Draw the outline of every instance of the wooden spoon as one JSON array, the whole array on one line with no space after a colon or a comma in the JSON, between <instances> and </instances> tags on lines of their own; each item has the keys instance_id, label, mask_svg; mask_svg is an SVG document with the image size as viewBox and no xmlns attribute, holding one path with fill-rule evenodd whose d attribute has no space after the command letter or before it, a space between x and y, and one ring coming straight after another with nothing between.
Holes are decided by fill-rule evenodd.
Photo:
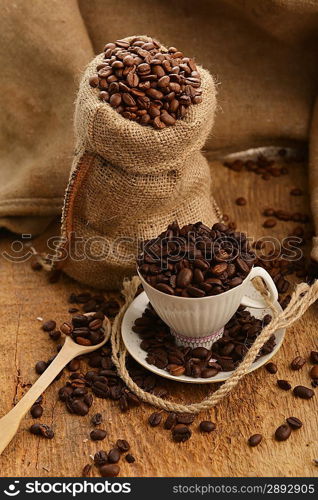
<instances>
[{"instance_id":1,"label":"wooden spoon","mask_svg":"<svg viewBox=\"0 0 318 500\"><path fill-rule=\"evenodd\" d=\"M105 317L103 324L105 331L105 339L99 344L91 346L82 346L73 341L71 337L66 336L64 344L62 348L53 361L13 409L0 419L0 455L15 435L22 419L38 398L47 388L66 365L75 357L89 353L103 346L109 338L111 329L110 321ZM89 313L86 315L91 315L95 313Z\"/></svg>"}]
</instances>

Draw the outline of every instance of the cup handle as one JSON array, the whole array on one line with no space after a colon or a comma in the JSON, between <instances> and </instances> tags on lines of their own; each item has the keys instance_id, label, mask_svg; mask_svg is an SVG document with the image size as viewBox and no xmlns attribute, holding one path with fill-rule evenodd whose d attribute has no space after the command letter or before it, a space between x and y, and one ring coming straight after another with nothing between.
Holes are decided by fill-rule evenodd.
<instances>
[{"instance_id":1,"label":"cup handle","mask_svg":"<svg viewBox=\"0 0 318 500\"><path fill-rule=\"evenodd\" d=\"M278 292L275 284L273 280L267 271L261 267L254 267L251 272L249 277L251 281L253 279L256 277L260 277L264 280L269 292L272 301L277 301L278 297ZM263 299L253 299L247 296L243 296L241 301L241 305L254 308L264 308L268 307Z\"/></svg>"}]
</instances>

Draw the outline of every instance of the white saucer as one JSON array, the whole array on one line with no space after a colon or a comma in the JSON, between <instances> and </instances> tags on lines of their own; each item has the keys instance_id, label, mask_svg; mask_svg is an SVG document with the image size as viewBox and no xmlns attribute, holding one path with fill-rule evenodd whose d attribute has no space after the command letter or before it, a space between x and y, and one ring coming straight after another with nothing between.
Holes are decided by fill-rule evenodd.
<instances>
[{"instance_id":1,"label":"white saucer","mask_svg":"<svg viewBox=\"0 0 318 500\"><path fill-rule=\"evenodd\" d=\"M176 381L188 383L199 384L222 382L228 379L233 373L233 371L224 372L220 372L212 378L195 378L184 375L178 376L174 376L165 370L157 368L156 366L149 364L146 360L147 352L140 348L141 339L139 338L138 334L133 332L132 328L136 319L140 317L146 308L149 302L148 298L145 292L143 292L136 297L127 310L124 316L121 329L123 341L129 354L140 364L145 368L158 375ZM274 350L270 353L261 357L255 361L249 371L249 373L259 368L268 362L276 353L281 348L285 333L285 329L280 329L275 332L276 344ZM271 313L270 308L259 309L247 308L256 318L261 318L267 314ZM247 295L252 298L260 298L259 291L258 293L251 283ZM280 305L277 301L275 305L278 311L283 311Z\"/></svg>"}]
</instances>

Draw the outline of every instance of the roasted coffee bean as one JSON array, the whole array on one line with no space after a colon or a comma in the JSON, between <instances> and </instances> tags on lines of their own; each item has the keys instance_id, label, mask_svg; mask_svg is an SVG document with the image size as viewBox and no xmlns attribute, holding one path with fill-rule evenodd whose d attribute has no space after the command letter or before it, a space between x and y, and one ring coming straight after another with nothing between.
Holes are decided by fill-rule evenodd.
<instances>
[{"instance_id":1,"label":"roasted coffee bean","mask_svg":"<svg viewBox=\"0 0 318 500\"><path fill-rule=\"evenodd\" d=\"M89 464L87 464L83 467L82 472L82 477L88 477L90 474L92 466Z\"/></svg>"},{"instance_id":2,"label":"roasted coffee bean","mask_svg":"<svg viewBox=\"0 0 318 500\"><path fill-rule=\"evenodd\" d=\"M51 439L54 437L54 433L52 429L48 426L45 424L33 424L30 428L30 432L33 434L41 436L47 439Z\"/></svg>"},{"instance_id":3,"label":"roasted coffee bean","mask_svg":"<svg viewBox=\"0 0 318 500\"><path fill-rule=\"evenodd\" d=\"M315 364L318 364L318 351L311 351L310 356L310 361Z\"/></svg>"},{"instance_id":4,"label":"roasted coffee bean","mask_svg":"<svg viewBox=\"0 0 318 500\"><path fill-rule=\"evenodd\" d=\"M177 413L176 415L177 423L179 424L190 425L194 422L195 416L194 414L188 413Z\"/></svg>"},{"instance_id":5,"label":"roasted coffee bean","mask_svg":"<svg viewBox=\"0 0 318 500\"><path fill-rule=\"evenodd\" d=\"M199 427L200 431L205 433L209 433L215 430L216 428L216 424L210 421L201 421Z\"/></svg>"},{"instance_id":6,"label":"roasted coffee bean","mask_svg":"<svg viewBox=\"0 0 318 500\"><path fill-rule=\"evenodd\" d=\"M311 399L314 395L314 391L311 389L304 386L298 385L300 386L296 386L293 390L293 394L297 397L301 398L302 399Z\"/></svg>"},{"instance_id":7,"label":"roasted coffee bean","mask_svg":"<svg viewBox=\"0 0 318 500\"><path fill-rule=\"evenodd\" d=\"M117 477L120 471L120 467L116 464L106 464L102 466L101 466L99 470L100 473L102 477Z\"/></svg>"},{"instance_id":8,"label":"roasted coffee bean","mask_svg":"<svg viewBox=\"0 0 318 500\"><path fill-rule=\"evenodd\" d=\"M312 379L318 379L318 365L316 365L312 367L309 374Z\"/></svg>"},{"instance_id":9,"label":"roasted coffee bean","mask_svg":"<svg viewBox=\"0 0 318 500\"><path fill-rule=\"evenodd\" d=\"M291 385L288 381L280 379L281 380L277 380L277 384L279 387L280 388L287 391L288 390L290 390L292 386Z\"/></svg>"},{"instance_id":10,"label":"roasted coffee bean","mask_svg":"<svg viewBox=\"0 0 318 500\"><path fill-rule=\"evenodd\" d=\"M135 457L131 454L127 454L125 457L126 461L129 463L134 463L135 461Z\"/></svg>"},{"instance_id":11,"label":"roasted coffee bean","mask_svg":"<svg viewBox=\"0 0 318 500\"><path fill-rule=\"evenodd\" d=\"M277 373L277 365L272 362L270 362L265 365L266 370L270 373L273 374Z\"/></svg>"},{"instance_id":12,"label":"roasted coffee bean","mask_svg":"<svg viewBox=\"0 0 318 500\"><path fill-rule=\"evenodd\" d=\"M264 220L263 227L266 228L272 228L276 226L277 222L275 219L271 218Z\"/></svg>"},{"instance_id":13,"label":"roasted coffee bean","mask_svg":"<svg viewBox=\"0 0 318 500\"><path fill-rule=\"evenodd\" d=\"M116 446L121 452L125 452L129 451L130 447L129 443L126 440L120 439L116 441Z\"/></svg>"},{"instance_id":14,"label":"roasted coffee bean","mask_svg":"<svg viewBox=\"0 0 318 500\"><path fill-rule=\"evenodd\" d=\"M33 418L39 418L41 417L43 413L43 409L41 405L39 404L34 404L31 408L30 412Z\"/></svg>"},{"instance_id":15,"label":"roasted coffee bean","mask_svg":"<svg viewBox=\"0 0 318 500\"><path fill-rule=\"evenodd\" d=\"M181 424L178 424L173 428L172 433L172 437L174 441L178 443L187 441L191 436L191 431L189 427L185 425Z\"/></svg>"},{"instance_id":16,"label":"roasted coffee bean","mask_svg":"<svg viewBox=\"0 0 318 500\"><path fill-rule=\"evenodd\" d=\"M91 419L91 421L92 425L97 426L101 424L103 420L102 415L101 413L96 413Z\"/></svg>"},{"instance_id":17,"label":"roasted coffee bean","mask_svg":"<svg viewBox=\"0 0 318 500\"><path fill-rule=\"evenodd\" d=\"M162 418L162 414L158 412L155 412L151 414L148 419L148 422L151 427L154 427L158 426L161 422Z\"/></svg>"},{"instance_id":18,"label":"roasted coffee bean","mask_svg":"<svg viewBox=\"0 0 318 500\"><path fill-rule=\"evenodd\" d=\"M303 367L306 362L305 358L304 358L300 356L296 356L298 357L294 358L290 365L292 370L299 370Z\"/></svg>"},{"instance_id":19,"label":"roasted coffee bean","mask_svg":"<svg viewBox=\"0 0 318 500\"><path fill-rule=\"evenodd\" d=\"M287 440L290 436L291 432L291 427L287 424L283 424L276 429L275 434L275 439L278 441L283 441Z\"/></svg>"},{"instance_id":20,"label":"roasted coffee bean","mask_svg":"<svg viewBox=\"0 0 318 500\"><path fill-rule=\"evenodd\" d=\"M38 361L35 366L35 370L37 374L41 375L46 369L48 365L45 361Z\"/></svg>"},{"instance_id":21,"label":"roasted coffee bean","mask_svg":"<svg viewBox=\"0 0 318 500\"><path fill-rule=\"evenodd\" d=\"M72 411L74 413L78 415L85 416L89 412L89 408L88 405L86 405L84 401L80 399L73 399L69 404L70 408Z\"/></svg>"},{"instance_id":22,"label":"roasted coffee bean","mask_svg":"<svg viewBox=\"0 0 318 500\"><path fill-rule=\"evenodd\" d=\"M112 464L118 463L118 462L120 459L120 451L118 448L114 448L110 450L107 456L108 458L108 462Z\"/></svg>"},{"instance_id":23,"label":"roasted coffee bean","mask_svg":"<svg viewBox=\"0 0 318 500\"><path fill-rule=\"evenodd\" d=\"M94 441L102 440L106 437L107 433L105 430L99 429L95 429L90 432L90 438Z\"/></svg>"},{"instance_id":24,"label":"roasted coffee bean","mask_svg":"<svg viewBox=\"0 0 318 500\"><path fill-rule=\"evenodd\" d=\"M248 440L248 443L250 447L255 447L259 445L262 440L263 436L260 434L255 434L251 436L250 436Z\"/></svg>"},{"instance_id":25,"label":"roasted coffee bean","mask_svg":"<svg viewBox=\"0 0 318 500\"><path fill-rule=\"evenodd\" d=\"M244 197L240 197L236 199L235 202L238 206L243 206L247 204L247 202L245 198Z\"/></svg>"},{"instance_id":26,"label":"roasted coffee bean","mask_svg":"<svg viewBox=\"0 0 318 500\"><path fill-rule=\"evenodd\" d=\"M176 424L177 420L176 415L174 412L171 412L167 417L164 423L164 428L168 430L172 429Z\"/></svg>"},{"instance_id":27,"label":"roasted coffee bean","mask_svg":"<svg viewBox=\"0 0 318 500\"><path fill-rule=\"evenodd\" d=\"M291 428L295 430L296 430L302 427L303 423L302 425L302 421L295 417L290 417L286 419L286 421Z\"/></svg>"},{"instance_id":28,"label":"roasted coffee bean","mask_svg":"<svg viewBox=\"0 0 318 500\"><path fill-rule=\"evenodd\" d=\"M49 335L51 339L55 341L59 340L61 336L61 332L58 330L54 330L50 332L49 331Z\"/></svg>"},{"instance_id":29,"label":"roasted coffee bean","mask_svg":"<svg viewBox=\"0 0 318 500\"><path fill-rule=\"evenodd\" d=\"M44 322L42 326L43 331L47 332L51 332L51 331L55 330L56 326L56 322L53 320L49 320L45 322Z\"/></svg>"},{"instance_id":30,"label":"roasted coffee bean","mask_svg":"<svg viewBox=\"0 0 318 500\"><path fill-rule=\"evenodd\" d=\"M79 360L75 358L68 363L67 367L69 371L74 372L78 371L80 367L80 362Z\"/></svg>"},{"instance_id":31,"label":"roasted coffee bean","mask_svg":"<svg viewBox=\"0 0 318 500\"><path fill-rule=\"evenodd\" d=\"M98 467L108 463L108 456L106 452L102 450L94 454L94 464Z\"/></svg>"},{"instance_id":32,"label":"roasted coffee bean","mask_svg":"<svg viewBox=\"0 0 318 500\"><path fill-rule=\"evenodd\" d=\"M196 358L205 359L209 356L210 352L209 350L203 347L200 347L193 349L191 353L192 357Z\"/></svg>"},{"instance_id":33,"label":"roasted coffee bean","mask_svg":"<svg viewBox=\"0 0 318 500\"><path fill-rule=\"evenodd\" d=\"M60 327L61 334L62 333L66 335L70 335L72 333L73 327L68 323L67 322L63 323Z\"/></svg>"}]
</instances>

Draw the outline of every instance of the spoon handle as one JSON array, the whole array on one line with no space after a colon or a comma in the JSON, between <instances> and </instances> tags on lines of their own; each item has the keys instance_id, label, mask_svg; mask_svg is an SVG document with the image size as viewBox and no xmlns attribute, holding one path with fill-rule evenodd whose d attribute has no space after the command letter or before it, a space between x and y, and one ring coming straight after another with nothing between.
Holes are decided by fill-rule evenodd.
<instances>
[{"instance_id":1,"label":"spoon handle","mask_svg":"<svg viewBox=\"0 0 318 500\"><path fill-rule=\"evenodd\" d=\"M65 366L71 360L78 355L72 341L67 338L61 350L53 361L13 409L0 419L0 455L4 449L5 449L16 433L19 427L20 422L27 412L32 406L37 399L51 383Z\"/></svg>"}]
</instances>

